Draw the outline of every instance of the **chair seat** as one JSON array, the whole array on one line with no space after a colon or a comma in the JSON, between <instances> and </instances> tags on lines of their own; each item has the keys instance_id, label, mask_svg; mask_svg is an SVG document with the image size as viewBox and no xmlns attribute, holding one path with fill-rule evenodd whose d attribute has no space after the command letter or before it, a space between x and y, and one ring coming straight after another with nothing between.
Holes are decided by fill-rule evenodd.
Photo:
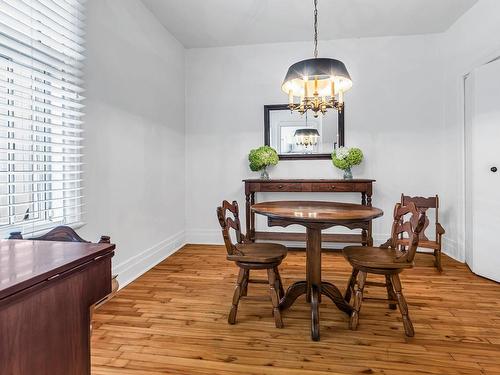
<instances>
[{"instance_id":1,"label":"chair seat","mask_svg":"<svg viewBox=\"0 0 500 375\"><path fill-rule=\"evenodd\" d=\"M401 269L413 267L413 263L402 261L397 261L398 256L402 253L390 248L369 247L363 246L348 246L343 249L343 255L350 264L355 267L361 267L373 269Z\"/></svg>"},{"instance_id":2,"label":"chair seat","mask_svg":"<svg viewBox=\"0 0 500 375\"><path fill-rule=\"evenodd\" d=\"M418 245L418 247L423 248L433 249L435 250L439 249L439 245L436 241L420 239ZM404 246L409 246L409 240L407 239L398 239L397 243Z\"/></svg>"},{"instance_id":3,"label":"chair seat","mask_svg":"<svg viewBox=\"0 0 500 375\"><path fill-rule=\"evenodd\" d=\"M235 245L238 251L239 251L244 255L236 254L227 256L227 259L232 261L248 263L270 263L281 262L287 254L287 248L283 245L275 243L243 243Z\"/></svg>"}]
</instances>

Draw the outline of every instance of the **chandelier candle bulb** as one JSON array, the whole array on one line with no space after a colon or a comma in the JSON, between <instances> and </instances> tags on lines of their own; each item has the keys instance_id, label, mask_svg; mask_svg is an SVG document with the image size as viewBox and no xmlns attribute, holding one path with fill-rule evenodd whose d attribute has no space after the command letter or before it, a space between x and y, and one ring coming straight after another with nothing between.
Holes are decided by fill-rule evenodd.
<instances>
[{"instance_id":1,"label":"chandelier candle bulb","mask_svg":"<svg viewBox=\"0 0 500 375\"><path fill-rule=\"evenodd\" d=\"M296 110L301 114L305 113L310 109L316 118L320 112L325 114L327 109L331 108L335 110L342 111L343 103L343 92L352 88L352 81L345 65L339 60L328 58L319 58L317 49L318 43L318 25L317 4L318 0L314 0L314 58L303 60L291 65L288 70L282 85L282 89L286 94L290 96L290 91L301 99L298 104L293 103L293 98L289 102L289 106L292 111ZM309 77L315 81L309 84ZM309 91L313 91L311 96Z\"/></svg>"},{"instance_id":2,"label":"chandelier candle bulb","mask_svg":"<svg viewBox=\"0 0 500 375\"><path fill-rule=\"evenodd\" d=\"M290 106L292 106L294 102L294 99L293 92L291 89L289 92L289 102Z\"/></svg>"}]
</instances>

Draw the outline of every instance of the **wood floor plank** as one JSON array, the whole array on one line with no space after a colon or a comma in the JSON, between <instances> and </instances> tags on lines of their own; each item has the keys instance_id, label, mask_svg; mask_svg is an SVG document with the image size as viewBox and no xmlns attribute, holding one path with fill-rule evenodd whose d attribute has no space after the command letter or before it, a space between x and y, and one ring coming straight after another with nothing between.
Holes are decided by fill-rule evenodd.
<instances>
[{"instance_id":1,"label":"wood floor plank","mask_svg":"<svg viewBox=\"0 0 500 375\"><path fill-rule=\"evenodd\" d=\"M414 338L405 337L399 312L388 309L385 303L366 301L362 307L358 331L348 330L348 317L335 308L329 300L321 303L321 342L310 341L310 310L303 297L283 315L285 329L275 329L266 285L253 284L248 287L251 298L241 300L236 326L227 325L227 318L238 269L225 259L224 247L211 245L188 245L118 292L115 298L99 308L94 315L92 343L92 373L96 375L221 374L317 375L328 374L472 374L500 374L500 284L476 276L464 265L444 256L444 272L440 275L432 266L432 257L417 255L415 268L404 272L401 278L416 333ZM339 252L326 252L323 256L323 279L331 281L343 291L351 270ZM305 252L290 252L280 269L285 286L305 277ZM385 289L371 286L366 288L366 297L384 297ZM252 278L266 278L265 273L256 271ZM370 281L382 281L375 276Z\"/></svg>"}]
</instances>

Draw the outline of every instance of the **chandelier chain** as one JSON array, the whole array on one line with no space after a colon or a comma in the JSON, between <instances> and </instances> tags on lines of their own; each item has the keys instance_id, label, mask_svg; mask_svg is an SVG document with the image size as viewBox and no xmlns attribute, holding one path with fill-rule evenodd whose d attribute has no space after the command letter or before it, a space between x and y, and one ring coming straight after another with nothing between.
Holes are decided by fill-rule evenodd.
<instances>
[{"instance_id":1,"label":"chandelier chain","mask_svg":"<svg viewBox=\"0 0 500 375\"><path fill-rule=\"evenodd\" d=\"M320 114L324 114L331 108L341 112L343 111L343 93L351 87L352 83L344 64L338 60L326 58L318 58L318 0L313 0L314 9L313 16L313 28L314 58L301 61L292 65L288 71L282 86L282 90L288 94L289 100L288 108L292 111L296 111L302 115L306 114L306 126L308 126L308 113L310 110L316 119ZM300 97L300 101L296 104L295 97Z\"/></svg>"},{"instance_id":2,"label":"chandelier chain","mask_svg":"<svg viewBox=\"0 0 500 375\"><path fill-rule=\"evenodd\" d=\"M317 6L318 0L314 0L314 57L317 58L318 56L318 15Z\"/></svg>"}]
</instances>

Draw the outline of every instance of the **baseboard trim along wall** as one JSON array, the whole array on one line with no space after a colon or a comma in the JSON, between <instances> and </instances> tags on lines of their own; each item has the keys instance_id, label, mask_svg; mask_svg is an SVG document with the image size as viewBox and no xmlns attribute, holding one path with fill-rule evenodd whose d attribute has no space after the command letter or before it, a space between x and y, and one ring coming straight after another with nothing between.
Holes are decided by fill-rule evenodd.
<instances>
[{"instance_id":1,"label":"baseboard trim along wall","mask_svg":"<svg viewBox=\"0 0 500 375\"><path fill-rule=\"evenodd\" d=\"M462 255L459 249L460 249L456 240L447 237L443 237L442 248L442 252L452 258L460 262L465 263L465 258L463 254Z\"/></svg>"},{"instance_id":2,"label":"baseboard trim along wall","mask_svg":"<svg viewBox=\"0 0 500 375\"><path fill-rule=\"evenodd\" d=\"M188 230L186 233L186 243L191 244L200 244L221 245L223 244L221 232L220 230ZM443 240L443 247L442 249L443 253L458 261L463 263L464 259L458 253L458 247L455 240L444 237ZM374 241L375 245L381 244L391 237L389 233L387 234L373 234ZM339 249L349 244L333 243L325 243L322 248L331 249ZM278 241L286 246L305 247L305 242ZM419 249L418 252L426 252L427 250L423 249Z\"/></svg>"},{"instance_id":3,"label":"baseboard trim along wall","mask_svg":"<svg viewBox=\"0 0 500 375\"><path fill-rule=\"evenodd\" d=\"M143 251L121 263L113 267L113 274L118 274L118 281L120 285L120 289L122 288L177 251L185 245L185 232L182 231L174 235Z\"/></svg>"},{"instance_id":4,"label":"baseboard trim along wall","mask_svg":"<svg viewBox=\"0 0 500 375\"><path fill-rule=\"evenodd\" d=\"M191 244L202 244L221 245L223 244L222 235L220 230L216 229L217 230L186 230L186 243ZM375 244L379 244L385 242L390 236L390 234L373 234ZM277 241L287 246L305 246L305 242ZM327 248L341 248L343 244L339 243L327 243L322 247ZM347 246L348 244L344 245Z\"/></svg>"},{"instance_id":5,"label":"baseboard trim along wall","mask_svg":"<svg viewBox=\"0 0 500 375\"><path fill-rule=\"evenodd\" d=\"M182 231L139 253L133 257L113 267L113 274L118 274L118 280L120 285L120 289L122 288L137 278L183 247L186 243L191 244L200 244L223 245L223 243L220 230L189 230L186 232ZM459 256L457 243L453 239L443 238L443 253L460 262L464 262L464 258ZM375 244L380 244L389 238L390 234L374 234L374 240ZM326 243L323 248L332 249L339 249L348 244L332 243ZM300 242L296 242L284 241L283 244L287 246L304 247L306 243Z\"/></svg>"},{"instance_id":6,"label":"baseboard trim along wall","mask_svg":"<svg viewBox=\"0 0 500 375\"><path fill-rule=\"evenodd\" d=\"M218 230L205 230L199 229L201 230L186 230L186 243L193 244L203 244L218 245L223 244L222 235L221 230L217 229Z\"/></svg>"}]
</instances>

